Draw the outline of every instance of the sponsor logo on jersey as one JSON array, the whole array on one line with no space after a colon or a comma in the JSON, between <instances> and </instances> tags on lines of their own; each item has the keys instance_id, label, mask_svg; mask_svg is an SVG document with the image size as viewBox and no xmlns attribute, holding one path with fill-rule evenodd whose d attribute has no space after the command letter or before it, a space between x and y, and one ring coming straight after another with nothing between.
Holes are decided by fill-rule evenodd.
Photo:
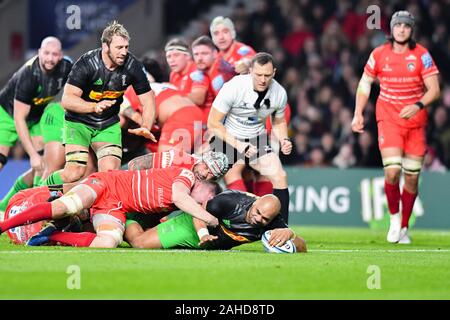
<instances>
[{"instance_id":1,"label":"sponsor logo on jersey","mask_svg":"<svg viewBox=\"0 0 450 320\"><path fill-rule=\"evenodd\" d=\"M429 53L426 53L421 56L421 58L422 62L425 69L431 68L433 66L433 62L431 57Z\"/></svg>"},{"instance_id":2,"label":"sponsor logo on jersey","mask_svg":"<svg viewBox=\"0 0 450 320\"><path fill-rule=\"evenodd\" d=\"M89 98L96 101L99 101L103 99L116 99L120 97L124 94L124 90L120 91L111 91L97 92L93 90L92 89L89 95Z\"/></svg>"},{"instance_id":3,"label":"sponsor logo on jersey","mask_svg":"<svg viewBox=\"0 0 450 320\"><path fill-rule=\"evenodd\" d=\"M221 76L223 75L220 75L216 77L212 80L212 85L215 91L219 91L221 89L225 82L223 77Z\"/></svg>"},{"instance_id":4,"label":"sponsor logo on jersey","mask_svg":"<svg viewBox=\"0 0 450 320\"><path fill-rule=\"evenodd\" d=\"M239 235L238 234L231 231L227 229L221 225L221 227L225 234L229 237L235 241L240 242L249 242L249 241L246 237Z\"/></svg>"},{"instance_id":5,"label":"sponsor logo on jersey","mask_svg":"<svg viewBox=\"0 0 450 320\"><path fill-rule=\"evenodd\" d=\"M161 208L165 207L164 206L164 191L162 187L158 187L158 192L157 190L158 198L158 206Z\"/></svg>"},{"instance_id":6,"label":"sponsor logo on jersey","mask_svg":"<svg viewBox=\"0 0 450 320\"><path fill-rule=\"evenodd\" d=\"M243 46L237 50L237 53L242 56L244 56L250 53L251 51L251 49L247 46Z\"/></svg>"},{"instance_id":7,"label":"sponsor logo on jersey","mask_svg":"<svg viewBox=\"0 0 450 320\"><path fill-rule=\"evenodd\" d=\"M122 86L126 86L126 75L122 75Z\"/></svg>"},{"instance_id":8,"label":"sponsor logo on jersey","mask_svg":"<svg viewBox=\"0 0 450 320\"><path fill-rule=\"evenodd\" d=\"M389 65L389 64L386 63L383 67L382 71L386 71L384 72L388 71L392 71L392 69Z\"/></svg>"},{"instance_id":9,"label":"sponsor logo on jersey","mask_svg":"<svg viewBox=\"0 0 450 320\"><path fill-rule=\"evenodd\" d=\"M174 151L173 150L169 150L171 151L163 152L162 157L161 164L161 168L166 168L170 166L172 164L174 155ZM169 142L172 143L174 142Z\"/></svg>"},{"instance_id":10,"label":"sponsor logo on jersey","mask_svg":"<svg viewBox=\"0 0 450 320\"><path fill-rule=\"evenodd\" d=\"M100 184L100 181L97 179L92 179L91 178L90 183L95 185Z\"/></svg>"},{"instance_id":11,"label":"sponsor logo on jersey","mask_svg":"<svg viewBox=\"0 0 450 320\"><path fill-rule=\"evenodd\" d=\"M103 82L101 78L97 79L94 83L94 85L103 85Z\"/></svg>"},{"instance_id":12,"label":"sponsor logo on jersey","mask_svg":"<svg viewBox=\"0 0 450 320\"><path fill-rule=\"evenodd\" d=\"M33 104L37 106L42 105L48 104L52 99L53 101L54 96L47 96L49 97L39 98L33 98Z\"/></svg>"},{"instance_id":13,"label":"sponsor logo on jersey","mask_svg":"<svg viewBox=\"0 0 450 320\"><path fill-rule=\"evenodd\" d=\"M190 78L195 82L199 82L203 81L205 77L202 71L198 70L196 71L195 71L190 74Z\"/></svg>"},{"instance_id":14,"label":"sponsor logo on jersey","mask_svg":"<svg viewBox=\"0 0 450 320\"><path fill-rule=\"evenodd\" d=\"M408 63L407 66L408 70L411 72L415 70L415 64L411 62L412 63Z\"/></svg>"},{"instance_id":15,"label":"sponsor logo on jersey","mask_svg":"<svg viewBox=\"0 0 450 320\"><path fill-rule=\"evenodd\" d=\"M412 54L409 55L409 56L404 59L408 61L409 60L417 60L416 56Z\"/></svg>"}]
</instances>

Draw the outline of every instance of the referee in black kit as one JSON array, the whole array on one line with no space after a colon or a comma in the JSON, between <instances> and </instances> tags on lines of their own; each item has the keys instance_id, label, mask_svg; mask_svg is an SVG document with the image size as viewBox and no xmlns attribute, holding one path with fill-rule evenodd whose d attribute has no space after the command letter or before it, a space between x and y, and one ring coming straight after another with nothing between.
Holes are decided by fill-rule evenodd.
<instances>
[{"instance_id":1,"label":"referee in black kit","mask_svg":"<svg viewBox=\"0 0 450 320\"><path fill-rule=\"evenodd\" d=\"M268 53L260 52L252 58L250 69L250 74L236 76L224 85L213 102L208 121L208 128L214 136L210 142L213 149L227 154L229 161L233 166L230 171L240 166L248 165L270 181L273 185L273 194L278 197L281 203L281 214L284 220L288 223L289 195L287 177L278 155L273 152L270 143L270 138L265 129L265 120L270 115L273 122L273 132L280 145L280 151L286 155L290 154L293 145L288 137L286 120L284 115L287 101L287 95L285 90L274 78L276 70L272 56Z\"/></svg>"}]
</instances>

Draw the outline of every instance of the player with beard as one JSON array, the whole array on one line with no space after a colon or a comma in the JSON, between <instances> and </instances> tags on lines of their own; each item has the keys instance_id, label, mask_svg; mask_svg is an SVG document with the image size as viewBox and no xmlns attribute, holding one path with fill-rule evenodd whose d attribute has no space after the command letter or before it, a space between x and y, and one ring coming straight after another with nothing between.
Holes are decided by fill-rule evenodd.
<instances>
[{"instance_id":1,"label":"player with beard","mask_svg":"<svg viewBox=\"0 0 450 320\"><path fill-rule=\"evenodd\" d=\"M207 123L208 118L214 98L215 98L225 82L229 81L235 74L233 68L221 57L219 57L217 48L210 37L206 36L201 36L194 40L191 46L194 60L198 69L204 73L209 80L208 92L204 104L200 106L202 109L204 116L204 122Z\"/></svg>"},{"instance_id":2,"label":"player with beard","mask_svg":"<svg viewBox=\"0 0 450 320\"><path fill-rule=\"evenodd\" d=\"M387 43L375 48L370 55L357 89L354 116L352 123L352 131L359 133L364 132L364 121L363 112L370 95L371 85L377 77L380 82L380 93L376 105L376 118L378 126L378 140L383 162L385 177L385 188L390 216L390 226L387 236L387 242L396 243L410 244L411 240L408 234L408 224L418 191L419 176L427 146L426 141L427 107L440 96L438 77L438 70L426 48L416 43L413 39L415 20L412 14L407 11L398 11L393 14L390 25L391 35ZM405 182L402 192L400 192L399 181L403 169Z\"/></svg>"},{"instance_id":3,"label":"player with beard","mask_svg":"<svg viewBox=\"0 0 450 320\"><path fill-rule=\"evenodd\" d=\"M121 135L119 120L119 112L124 93L128 86L132 85L138 96L143 107L142 122L141 127L128 130L131 133L155 140L150 130L155 118L155 107L154 96L144 70L142 63L128 51L130 38L126 29L120 24L114 21L104 29L101 39L103 47L84 53L74 65L67 81L62 99L62 105L65 110L64 140L66 157L66 163L64 169L53 173L44 183L48 185L67 183L77 181L85 174L89 147L93 148L98 160L98 170L102 172L119 168L122 156Z\"/></svg>"}]
</instances>

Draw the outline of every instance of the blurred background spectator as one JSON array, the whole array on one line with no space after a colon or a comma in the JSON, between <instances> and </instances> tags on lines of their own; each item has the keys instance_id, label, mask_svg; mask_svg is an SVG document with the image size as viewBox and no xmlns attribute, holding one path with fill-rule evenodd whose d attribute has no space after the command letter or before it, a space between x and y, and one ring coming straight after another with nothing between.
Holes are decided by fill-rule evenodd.
<instances>
[{"instance_id":1,"label":"blurred background spectator","mask_svg":"<svg viewBox=\"0 0 450 320\"><path fill-rule=\"evenodd\" d=\"M365 111L365 133L361 135L353 134L350 128L354 106L356 89L365 64L373 48L385 42L389 31L390 16L396 11L406 9L415 15L417 27L413 37L429 50L440 70L441 98L437 103L428 107L429 123L427 132L428 144L433 153L426 160L450 168L450 36L450 19L449 0L399 0L384 2L377 0L221 0L206 1L196 0L164 0L163 35L157 48L152 49L145 54L156 59L166 66L163 46L166 41L176 35L183 35L188 42L202 35L209 35L209 24L215 15L227 15L234 21L238 40L250 45L257 51L267 51L274 55L277 65L276 79L286 88L292 113L289 132L294 145L291 156L282 156L282 162L291 165L354 167L381 167L381 159L377 146L377 129L375 119L375 103L379 93L377 85L372 86L370 101ZM367 7L376 5L380 10L380 28L369 29L365 23L373 12L367 13ZM136 44L132 42L132 52Z\"/></svg>"}]
</instances>

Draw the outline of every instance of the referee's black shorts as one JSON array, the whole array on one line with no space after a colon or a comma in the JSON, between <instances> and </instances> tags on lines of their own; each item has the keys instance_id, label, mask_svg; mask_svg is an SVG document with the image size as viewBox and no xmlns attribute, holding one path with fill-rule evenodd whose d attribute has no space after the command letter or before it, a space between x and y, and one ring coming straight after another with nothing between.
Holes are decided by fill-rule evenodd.
<instances>
[{"instance_id":1,"label":"referee's black shorts","mask_svg":"<svg viewBox=\"0 0 450 320\"><path fill-rule=\"evenodd\" d=\"M249 164L256 163L256 160L261 157L272 152L273 151L270 142L270 136L265 132L257 136L251 138L241 139L237 139L245 143L249 143L254 146L258 149L257 154L249 158L245 156L245 152L241 153L235 148L219 138L213 136L209 142L211 150L217 152L221 152L227 155L230 167L235 163L241 159L248 167Z\"/></svg>"}]
</instances>

